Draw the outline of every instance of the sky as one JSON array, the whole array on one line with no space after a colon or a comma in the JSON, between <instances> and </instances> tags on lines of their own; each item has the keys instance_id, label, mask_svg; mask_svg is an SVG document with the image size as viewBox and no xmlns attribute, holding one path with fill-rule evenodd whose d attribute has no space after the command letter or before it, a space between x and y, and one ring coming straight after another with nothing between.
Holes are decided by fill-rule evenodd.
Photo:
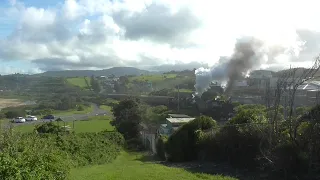
<instances>
[{"instance_id":1,"label":"sky","mask_svg":"<svg viewBox=\"0 0 320 180\"><path fill-rule=\"evenodd\" d=\"M210 1L206 0L83 0L0 0L0 74L6 74L18 72L32 74L50 70L79 69L101 69L118 66L128 66L142 68L163 65L177 65L197 62L212 66L219 62L220 56L231 56L238 39L242 37L251 37L261 40L267 53L267 60L258 68L277 70L292 67L309 67L320 51L320 26L318 22L319 12L317 8L320 3L316 0L241 0Z\"/></svg>"}]
</instances>

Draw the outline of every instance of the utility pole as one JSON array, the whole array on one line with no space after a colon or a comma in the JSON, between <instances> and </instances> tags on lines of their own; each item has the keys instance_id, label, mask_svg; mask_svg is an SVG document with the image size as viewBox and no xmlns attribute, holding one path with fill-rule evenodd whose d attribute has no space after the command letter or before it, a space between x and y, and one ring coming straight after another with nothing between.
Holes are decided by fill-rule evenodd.
<instances>
[{"instance_id":1,"label":"utility pole","mask_svg":"<svg viewBox=\"0 0 320 180\"><path fill-rule=\"evenodd\" d=\"M178 84L178 113L180 113L180 89L179 91L180 87L179 86L181 85Z\"/></svg>"}]
</instances>

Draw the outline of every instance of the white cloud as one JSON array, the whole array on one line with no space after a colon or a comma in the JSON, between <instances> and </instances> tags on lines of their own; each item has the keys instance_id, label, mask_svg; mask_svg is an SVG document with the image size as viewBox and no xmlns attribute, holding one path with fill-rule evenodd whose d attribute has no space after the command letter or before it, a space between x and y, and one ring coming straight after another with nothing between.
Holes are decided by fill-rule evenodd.
<instances>
[{"instance_id":1,"label":"white cloud","mask_svg":"<svg viewBox=\"0 0 320 180\"><path fill-rule=\"evenodd\" d=\"M6 10L8 16L17 18L18 23L10 36L4 39L0 39L0 60L4 61L17 60L23 60L33 62L43 70L60 69L104 68L114 66L144 66L179 63L202 62L212 65L218 61L220 56L224 56L232 54L236 39L243 35L256 37L264 41L272 58L269 64L262 67L290 66L290 64L303 65L310 61L319 52L320 42L314 39L320 39L320 26L317 22L318 13L316 9L320 2L311 0L304 1L300 0L291 1L287 0L279 1L271 0L265 1L245 0L241 1L233 0L218 1L196 0L139 0L135 1L129 0L116 1L102 0L66 0L56 7L46 8L26 7L23 3L10 0L12 7ZM276 56L284 53L287 55Z\"/></svg>"}]
</instances>

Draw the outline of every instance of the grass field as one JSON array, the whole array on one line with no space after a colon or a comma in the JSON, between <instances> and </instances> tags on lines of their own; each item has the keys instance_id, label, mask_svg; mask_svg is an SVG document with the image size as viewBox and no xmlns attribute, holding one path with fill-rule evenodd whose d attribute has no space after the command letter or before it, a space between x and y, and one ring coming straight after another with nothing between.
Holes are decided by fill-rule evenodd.
<instances>
[{"instance_id":1,"label":"grass field","mask_svg":"<svg viewBox=\"0 0 320 180\"><path fill-rule=\"evenodd\" d=\"M112 108L111 106L103 105L101 105L100 108L101 109L105 110L109 112L111 112Z\"/></svg>"},{"instance_id":2,"label":"grass field","mask_svg":"<svg viewBox=\"0 0 320 180\"><path fill-rule=\"evenodd\" d=\"M53 114L56 116L63 116L67 115L80 114L84 114L91 113L93 110L93 106L84 106L84 110L83 111L79 111L75 109L73 109L65 111L55 111Z\"/></svg>"},{"instance_id":3,"label":"grass field","mask_svg":"<svg viewBox=\"0 0 320 180\"><path fill-rule=\"evenodd\" d=\"M74 126L74 130L76 133L87 132L99 132L105 130L113 131L114 129L114 127L110 124L111 120L111 117L109 116L95 116L97 117L93 117L87 120L79 121L75 121ZM35 125L33 124L28 124L24 125L20 125L13 128L18 131L23 133L28 132L32 132L34 129ZM65 123L72 128L73 126L73 122L71 121L69 121ZM64 123L63 122L59 122L59 125L64 125ZM57 123L58 125L58 121L53 123Z\"/></svg>"},{"instance_id":4,"label":"grass field","mask_svg":"<svg viewBox=\"0 0 320 180\"><path fill-rule=\"evenodd\" d=\"M135 81L142 82L149 81L154 83L157 82L162 81L166 79L171 79L176 77L178 75L174 74L165 74L163 75L148 75L138 76L130 77L129 80L130 82Z\"/></svg>"},{"instance_id":5,"label":"grass field","mask_svg":"<svg viewBox=\"0 0 320 180\"><path fill-rule=\"evenodd\" d=\"M72 78L67 78L67 82L75 86L77 86L83 88L88 88L88 87L85 81L84 77L76 77ZM90 78L88 77L86 77L87 82L90 84Z\"/></svg>"},{"instance_id":6,"label":"grass field","mask_svg":"<svg viewBox=\"0 0 320 180\"><path fill-rule=\"evenodd\" d=\"M100 180L199 180L203 179L210 180L236 180L235 178L219 176L219 175L214 176L205 174L196 173L192 173L185 170L184 169L168 167L162 165L149 162L143 162L139 160L142 155L137 153L131 153L123 152L115 161L109 164L101 165L90 166L74 169L72 169L70 175L69 180L85 180L89 179Z\"/></svg>"}]
</instances>

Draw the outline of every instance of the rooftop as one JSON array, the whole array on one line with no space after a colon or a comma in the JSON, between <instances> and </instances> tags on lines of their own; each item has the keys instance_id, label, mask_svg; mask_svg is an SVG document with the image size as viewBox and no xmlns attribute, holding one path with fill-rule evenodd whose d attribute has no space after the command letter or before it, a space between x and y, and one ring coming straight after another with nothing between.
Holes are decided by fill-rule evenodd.
<instances>
[{"instance_id":1,"label":"rooftop","mask_svg":"<svg viewBox=\"0 0 320 180\"><path fill-rule=\"evenodd\" d=\"M183 114L168 114L170 118L192 118L190 116Z\"/></svg>"},{"instance_id":2,"label":"rooftop","mask_svg":"<svg viewBox=\"0 0 320 180\"><path fill-rule=\"evenodd\" d=\"M192 118L188 117L190 118L166 118L169 122L174 123L186 123L195 119L196 118Z\"/></svg>"}]
</instances>

